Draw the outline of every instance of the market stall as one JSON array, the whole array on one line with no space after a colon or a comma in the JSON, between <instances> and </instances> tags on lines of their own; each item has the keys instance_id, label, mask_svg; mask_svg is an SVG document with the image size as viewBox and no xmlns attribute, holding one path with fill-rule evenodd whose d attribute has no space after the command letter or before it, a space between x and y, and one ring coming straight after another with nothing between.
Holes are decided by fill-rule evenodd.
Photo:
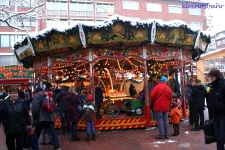
<instances>
[{"instance_id":1,"label":"market stall","mask_svg":"<svg viewBox=\"0 0 225 150\"><path fill-rule=\"evenodd\" d=\"M7 91L9 90L10 86L14 85L18 85L20 89L28 89L29 86L31 86L31 81L33 77L33 69L31 68L25 68L21 65L14 65L10 66L0 66L0 90Z\"/></svg>"},{"instance_id":2,"label":"market stall","mask_svg":"<svg viewBox=\"0 0 225 150\"><path fill-rule=\"evenodd\" d=\"M96 128L99 130L107 130L133 128L140 128L155 125L155 121L150 119L149 94L151 87L149 83L157 83L160 76L165 75L169 78L169 85L174 93L181 94L183 115L185 118L187 110L185 106L184 91L185 80L184 75L184 69L186 64L190 64L193 60L199 59L200 55L204 53L210 41L210 37L199 31L192 30L188 25L183 22L178 21L168 22L146 21L134 21L121 16L114 16L103 23L93 24L78 23L74 26L66 29L53 28L44 30L23 40L21 43L15 43L14 50L18 60L26 67L34 67L34 81L45 79L53 83L55 87L66 84L69 85L76 85L76 87L82 89L82 93L86 95L90 93L94 93L96 84L100 84L104 93L105 98L102 107L103 118L96 120ZM137 95L131 96L129 89L132 83L135 87ZM85 129L85 122L81 120L78 125L80 129ZM139 97L138 92L144 92L144 101ZM56 124L60 123L60 119L56 119ZM130 104L128 108L126 104ZM129 111L131 115L127 114Z\"/></svg>"}]
</instances>

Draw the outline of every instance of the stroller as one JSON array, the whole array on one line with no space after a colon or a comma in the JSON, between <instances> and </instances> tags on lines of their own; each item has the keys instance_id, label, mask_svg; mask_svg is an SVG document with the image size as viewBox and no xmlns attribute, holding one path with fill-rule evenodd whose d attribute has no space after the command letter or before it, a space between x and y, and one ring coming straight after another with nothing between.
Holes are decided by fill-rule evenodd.
<instances>
[{"instance_id":1,"label":"stroller","mask_svg":"<svg viewBox=\"0 0 225 150\"><path fill-rule=\"evenodd\" d=\"M24 144L24 148L31 150L39 150L38 141L38 140L34 132L31 128L28 128L25 134Z\"/></svg>"}]
</instances>

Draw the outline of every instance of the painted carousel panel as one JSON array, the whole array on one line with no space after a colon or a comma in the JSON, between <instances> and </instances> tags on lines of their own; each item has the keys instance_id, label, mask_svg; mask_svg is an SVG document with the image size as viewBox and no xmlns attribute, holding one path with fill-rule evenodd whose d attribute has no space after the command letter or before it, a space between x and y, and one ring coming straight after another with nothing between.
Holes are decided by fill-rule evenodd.
<instances>
[{"instance_id":1,"label":"painted carousel panel","mask_svg":"<svg viewBox=\"0 0 225 150\"><path fill-rule=\"evenodd\" d=\"M198 41L197 40L196 48L201 49L199 50L205 51L207 48L208 44L205 38L200 37Z\"/></svg>"},{"instance_id":2,"label":"painted carousel panel","mask_svg":"<svg viewBox=\"0 0 225 150\"><path fill-rule=\"evenodd\" d=\"M15 52L19 61L20 61L27 57L32 55L33 53L32 54L32 49L30 45L30 44L23 46L18 48Z\"/></svg>"},{"instance_id":3,"label":"painted carousel panel","mask_svg":"<svg viewBox=\"0 0 225 150\"><path fill-rule=\"evenodd\" d=\"M132 55L138 56L142 57L143 52L142 51L142 47L131 47L123 48L117 47L119 48L97 48L93 49L94 56L94 60L95 59L102 57L111 57L113 60L113 58L118 59L126 57Z\"/></svg>"},{"instance_id":4,"label":"painted carousel panel","mask_svg":"<svg viewBox=\"0 0 225 150\"><path fill-rule=\"evenodd\" d=\"M34 49L39 53L56 49L63 48L72 47L76 46L81 45L80 40L77 34L76 33L70 34L72 35L68 35L61 33L52 33L54 34L50 34L48 40L47 39L47 38L40 40L36 39L32 39L32 42L34 46Z\"/></svg>"},{"instance_id":5,"label":"painted carousel panel","mask_svg":"<svg viewBox=\"0 0 225 150\"><path fill-rule=\"evenodd\" d=\"M126 25L123 23L116 23L108 29L106 30L97 30L89 31L88 34L88 43L95 44L109 43L116 42L141 42L148 41L148 32L147 28L135 28L130 25Z\"/></svg>"},{"instance_id":6,"label":"painted carousel panel","mask_svg":"<svg viewBox=\"0 0 225 150\"><path fill-rule=\"evenodd\" d=\"M158 43L174 44L183 45L188 45L192 46L194 44L196 35L197 34L187 33L184 29L180 28L169 28L161 27L157 27L156 34L155 42Z\"/></svg>"}]
</instances>

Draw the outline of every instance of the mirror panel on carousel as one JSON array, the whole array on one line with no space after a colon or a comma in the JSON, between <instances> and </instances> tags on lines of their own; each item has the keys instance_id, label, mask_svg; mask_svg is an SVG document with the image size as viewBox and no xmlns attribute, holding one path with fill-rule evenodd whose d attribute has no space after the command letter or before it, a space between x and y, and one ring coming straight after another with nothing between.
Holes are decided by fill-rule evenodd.
<instances>
[{"instance_id":1,"label":"mirror panel on carousel","mask_svg":"<svg viewBox=\"0 0 225 150\"><path fill-rule=\"evenodd\" d=\"M100 111L101 117L102 118L131 117L140 116L144 115L145 103L143 88L144 88L143 70L143 61L141 57L140 57L142 50L132 49L126 48L128 49L118 49L120 50L113 49L109 49L95 50L95 55L96 59L95 59L93 67L94 71L94 78L95 86L100 85L103 91L104 95L103 103L102 103ZM100 50L104 55L101 56L97 55Z\"/></svg>"},{"instance_id":2,"label":"mirror panel on carousel","mask_svg":"<svg viewBox=\"0 0 225 150\"><path fill-rule=\"evenodd\" d=\"M76 90L76 91L82 102L84 102L85 99L88 94L90 94L90 71L89 73L90 68L90 64L88 61L82 60L78 60L80 61L77 61L65 64L59 63L55 64L52 68L52 73L54 76L53 80L54 79L53 83L55 83L55 87L61 87L64 85L71 87L69 86L75 86Z\"/></svg>"}]
</instances>

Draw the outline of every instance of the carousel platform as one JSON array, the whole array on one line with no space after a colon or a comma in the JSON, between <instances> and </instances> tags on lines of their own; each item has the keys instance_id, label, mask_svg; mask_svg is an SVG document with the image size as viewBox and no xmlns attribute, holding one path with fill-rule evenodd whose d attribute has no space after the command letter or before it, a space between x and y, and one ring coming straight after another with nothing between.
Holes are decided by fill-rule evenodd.
<instances>
[{"instance_id":1,"label":"carousel platform","mask_svg":"<svg viewBox=\"0 0 225 150\"><path fill-rule=\"evenodd\" d=\"M147 125L146 121L146 117L145 115L141 116L136 116L128 115L125 113L121 113L118 117L114 118L110 118L105 114L103 114L101 119L97 119L95 120L96 130L113 130L128 129L145 128L148 126L156 126L157 124L155 120L151 120L149 125ZM85 121L81 120L80 120L78 124L78 130L86 130L86 126ZM60 129L61 127L61 121L59 117L56 117L55 123L55 127L56 129ZM186 112L186 117L188 117L189 111L189 109L187 109Z\"/></svg>"}]
</instances>

